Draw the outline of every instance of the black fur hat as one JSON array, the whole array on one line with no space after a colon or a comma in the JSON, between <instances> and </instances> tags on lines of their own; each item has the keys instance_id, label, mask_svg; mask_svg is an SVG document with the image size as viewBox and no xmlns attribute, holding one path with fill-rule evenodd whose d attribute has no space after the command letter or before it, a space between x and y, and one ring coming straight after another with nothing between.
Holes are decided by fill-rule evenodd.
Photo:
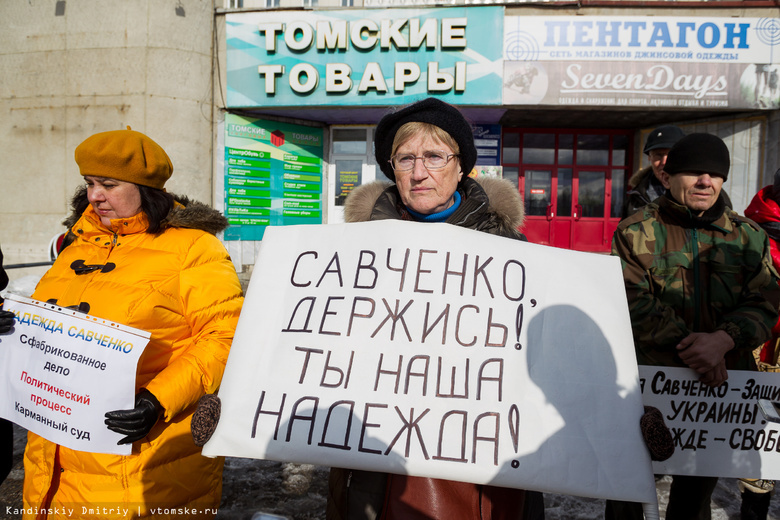
<instances>
[{"instance_id":1,"label":"black fur hat","mask_svg":"<svg viewBox=\"0 0 780 520\"><path fill-rule=\"evenodd\" d=\"M400 127L409 122L420 122L432 124L446 131L457 143L460 149L459 155L464 178L470 173L476 163L477 153L474 141L472 127L456 107L434 98L428 98L404 107L383 117L375 128L374 147L376 161L383 173L390 179L395 181L395 174L389 161L392 153L392 145L396 134Z\"/></svg>"},{"instance_id":2,"label":"black fur hat","mask_svg":"<svg viewBox=\"0 0 780 520\"><path fill-rule=\"evenodd\" d=\"M670 150L663 170L670 175L682 173L707 173L713 176L721 176L726 182L730 166L730 155L727 145L717 136L706 133L692 133L679 140Z\"/></svg>"}]
</instances>

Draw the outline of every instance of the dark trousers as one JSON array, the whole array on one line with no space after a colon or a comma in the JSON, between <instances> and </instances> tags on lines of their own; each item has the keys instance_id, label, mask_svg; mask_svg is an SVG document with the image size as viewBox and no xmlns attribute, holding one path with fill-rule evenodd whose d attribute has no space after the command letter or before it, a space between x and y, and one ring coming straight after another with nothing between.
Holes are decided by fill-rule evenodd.
<instances>
[{"instance_id":1,"label":"dark trousers","mask_svg":"<svg viewBox=\"0 0 780 520\"><path fill-rule=\"evenodd\" d=\"M682 476L674 476L671 485L666 515L666 520L711 520L711 497L718 481L718 477L704 477Z\"/></svg>"},{"instance_id":2,"label":"dark trousers","mask_svg":"<svg viewBox=\"0 0 780 520\"><path fill-rule=\"evenodd\" d=\"M0 484L2 483L11 471L13 463L13 430L12 423L4 419L0 419Z\"/></svg>"},{"instance_id":3,"label":"dark trousers","mask_svg":"<svg viewBox=\"0 0 780 520\"><path fill-rule=\"evenodd\" d=\"M683 476L673 476L669 497L669 501L666 511L665 520L711 520L711 497L718 481L718 477L705 477ZM605 520L644 520L642 505L638 503L606 500Z\"/></svg>"},{"instance_id":4,"label":"dark trousers","mask_svg":"<svg viewBox=\"0 0 780 520\"><path fill-rule=\"evenodd\" d=\"M605 510L605 520L644 520L643 509L641 503L619 501L611 500L607 500Z\"/></svg>"}]
</instances>

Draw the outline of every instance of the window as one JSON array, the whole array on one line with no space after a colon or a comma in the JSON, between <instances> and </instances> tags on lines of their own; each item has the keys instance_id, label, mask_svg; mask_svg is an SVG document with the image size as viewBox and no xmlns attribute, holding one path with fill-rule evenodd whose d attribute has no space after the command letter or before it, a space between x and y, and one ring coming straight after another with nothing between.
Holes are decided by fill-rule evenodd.
<instances>
[{"instance_id":1,"label":"window","mask_svg":"<svg viewBox=\"0 0 780 520\"><path fill-rule=\"evenodd\" d=\"M580 134L578 136L576 160L577 164L582 165L609 165L609 160L610 142L609 135L598 135Z\"/></svg>"},{"instance_id":2,"label":"window","mask_svg":"<svg viewBox=\"0 0 780 520\"><path fill-rule=\"evenodd\" d=\"M367 137L365 129L362 128L358 129L334 129L333 134L333 153L340 155L348 154L363 155L367 155Z\"/></svg>"},{"instance_id":3,"label":"window","mask_svg":"<svg viewBox=\"0 0 780 520\"><path fill-rule=\"evenodd\" d=\"M365 183L375 180L375 167L373 157L372 137L373 129L369 127L357 126L332 127L330 137L330 163L328 207L328 223L343 222L343 207L346 199L353 189Z\"/></svg>"},{"instance_id":4,"label":"window","mask_svg":"<svg viewBox=\"0 0 780 520\"><path fill-rule=\"evenodd\" d=\"M555 152L555 134L542 134L528 133L523 135L523 164L554 164Z\"/></svg>"}]
</instances>

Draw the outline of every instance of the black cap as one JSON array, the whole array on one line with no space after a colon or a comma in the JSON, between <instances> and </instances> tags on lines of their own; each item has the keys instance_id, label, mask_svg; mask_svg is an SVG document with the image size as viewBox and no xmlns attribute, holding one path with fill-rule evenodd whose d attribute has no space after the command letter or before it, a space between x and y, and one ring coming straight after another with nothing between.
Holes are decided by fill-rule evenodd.
<instances>
[{"instance_id":1,"label":"black cap","mask_svg":"<svg viewBox=\"0 0 780 520\"><path fill-rule=\"evenodd\" d=\"M661 148L669 149L686 134L678 127L673 125L665 125L652 130L648 136L646 142L643 152L648 155L651 150Z\"/></svg>"},{"instance_id":2,"label":"black cap","mask_svg":"<svg viewBox=\"0 0 780 520\"><path fill-rule=\"evenodd\" d=\"M730 164L730 155L727 145L717 136L706 133L692 133L679 140L670 150L663 170L670 175L682 173L707 173L713 176L719 176L727 180Z\"/></svg>"},{"instance_id":3,"label":"black cap","mask_svg":"<svg viewBox=\"0 0 780 520\"><path fill-rule=\"evenodd\" d=\"M445 131L455 140L459 147L459 155L464 178L470 173L476 163L477 153L474 141L472 127L456 107L434 98L427 98L402 108L383 117L378 124L375 131L374 144L376 162L385 175L395 182L395 174L389 161L392 153L392 144L398 130L406 123L415 122L429 123L440 128Z\"/></svg>"}]
</instances>

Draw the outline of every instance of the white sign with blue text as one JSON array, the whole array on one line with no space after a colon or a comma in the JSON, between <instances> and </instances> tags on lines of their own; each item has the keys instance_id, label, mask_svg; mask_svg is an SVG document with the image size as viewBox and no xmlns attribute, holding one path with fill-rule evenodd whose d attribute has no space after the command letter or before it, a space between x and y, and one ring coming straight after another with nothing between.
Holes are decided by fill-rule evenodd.
<instances>
[{"instance_id":1,"label":"white sign with blue text","mask_svg":"<svg viewBox=\"0 0 780 520\"><path fill-rule=\"evenodd\" d=\"M507 60L580 62L585 61L650 61L654 62L773 63L780 59L780 52L775 54L774 47L780 46L780 18L623 16L507 16L504 23L505 39L504 53Z\"/></svg>"},{"instance_id":2,"label":"white sign with blue text","mask_svg":"<svg viewBox=\"0 0 780 520\"><path fill-rule=\"evenodd\" d=\"M98 318L70 309L11 294L5 299L3 309L15 313L14 327L8 334L0 335L0 416L57 444L80 451L126 455L131 454L132 444L116 445L123 436L109 430L104 423L106 411L134 408L136 364L149 341L150 333Z\"/></svg>"}]
</instances>

